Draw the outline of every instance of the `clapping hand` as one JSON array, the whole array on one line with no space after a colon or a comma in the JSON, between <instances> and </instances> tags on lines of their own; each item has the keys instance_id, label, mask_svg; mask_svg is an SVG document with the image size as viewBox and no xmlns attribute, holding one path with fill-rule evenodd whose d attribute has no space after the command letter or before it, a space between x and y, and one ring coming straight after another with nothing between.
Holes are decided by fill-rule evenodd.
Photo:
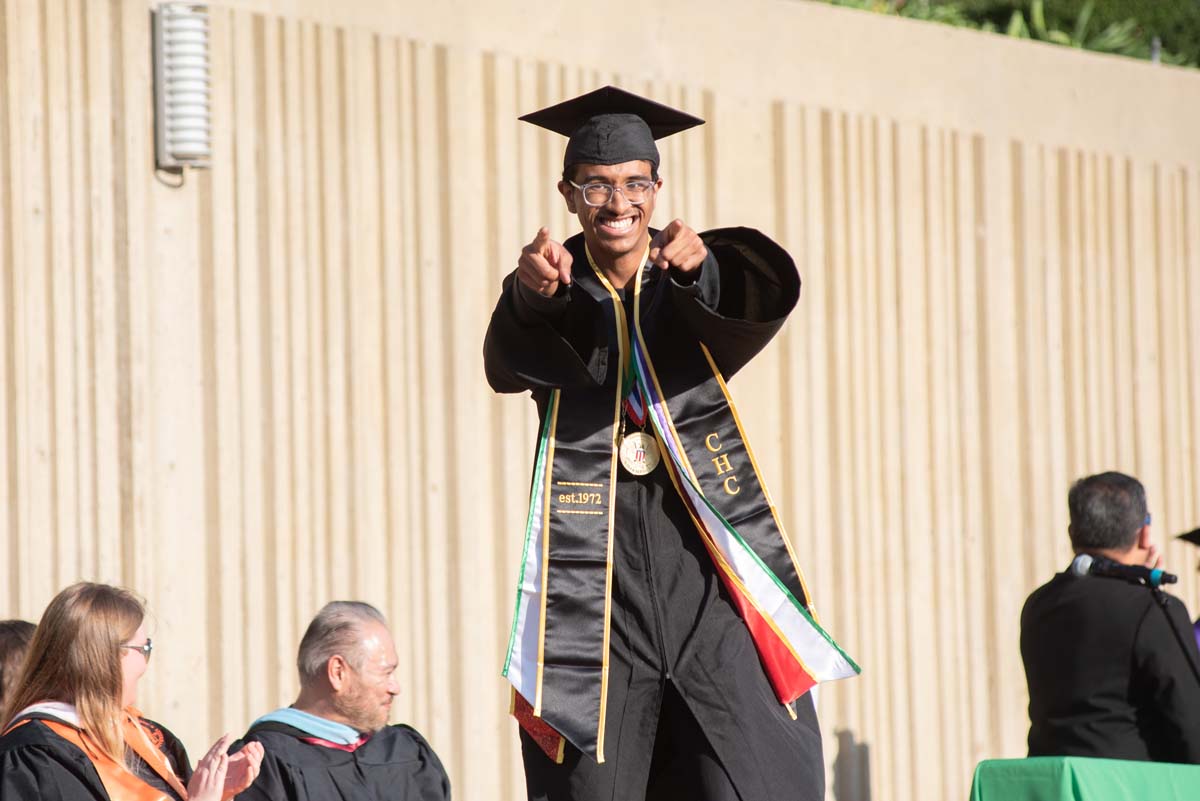
<instances>
[{"instance_id":1,"label":"clapping hand","mask_svg":"<svg viewBox=\"0 0 1200 801\"><path fill-rule=\"evenodd\" d=\"M230 758L226 752L233 735L227 734L219 739L200 760L187 787L187 794L189 801L221 801L228 770Z\"/></svg>"},{"instance_id":2,"label":"clapping hand","mask_svg":"<svg viewBox=\"0 0 1200 801\"><path fill-rule=\"evenodd\" d=\"M230 734L225 734L214 744L197 765L187 789L189 801L228 801L247 789L258 775L264 753L260 743L249 743L237 753L231 756L226 752L234 737Z\"/></svg>"},{"instance_id":3,"label":"clapping hand","mask_svg":"<svg viewBox=\"0 0 1200 801\"><path fill-rule=\"evenodd\" d=\"M242 792L249 788L259 774L264 753L263 745L257 742L249 742L239 751L230 757L222 797L223 801L227 801Z\"/></svg>"}]
</instances>

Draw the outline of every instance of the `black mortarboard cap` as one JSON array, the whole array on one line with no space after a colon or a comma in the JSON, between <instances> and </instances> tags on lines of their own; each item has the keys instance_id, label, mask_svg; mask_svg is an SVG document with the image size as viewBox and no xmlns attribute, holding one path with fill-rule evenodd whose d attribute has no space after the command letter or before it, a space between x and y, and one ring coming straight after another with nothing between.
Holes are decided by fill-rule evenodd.
<instances>
[{"instance_id":1,"label":"black mortarboard cap","mask_svg":"<svg viewBox=\"0 0 1200 801\"><path fill-rule=\"evenodd\" d=\"M1194 545L1200 546L1200 528L1197 528L1190 531L1177 535L1176 539L1182 540Z\"/></svg>"},{"instance_id":2,"label":"black mortarboard cap","mask_svg":"<svg viewBox=\"0 0 1200 801\"><path fill-rule=\"evenodd\" d=\"M608 165L637 160L649 160L657 170L661 159L654 141L704 123L700 118L612 86L606 86L583 95L525 115L518 119L569 137L564 157L564 169L579 163Z\"/></svg>"}]
</instances>

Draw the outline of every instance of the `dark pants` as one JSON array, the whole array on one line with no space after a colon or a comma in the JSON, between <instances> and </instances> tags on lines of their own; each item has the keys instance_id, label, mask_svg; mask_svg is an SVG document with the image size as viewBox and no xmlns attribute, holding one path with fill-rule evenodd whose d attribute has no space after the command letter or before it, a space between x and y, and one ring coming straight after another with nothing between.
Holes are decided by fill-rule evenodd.
<instances>
[{"instance_id":1,"label":"dark pants","mask_svg":"<svg viewBox=\"0 0 1200 801\"><path fill-rule=\"evenodd\" d=\"M664 684L658 696L640 699L637 708L649 718L658 717L652 748L646 747L644 738L638 744L622 742L618 759L598 764L568 744L563 765L556 764L522 731L522 751L530 801L619 801L642 799L652 801L742 801L703 732L672 685Z\"/></svg>"}]
</instances>

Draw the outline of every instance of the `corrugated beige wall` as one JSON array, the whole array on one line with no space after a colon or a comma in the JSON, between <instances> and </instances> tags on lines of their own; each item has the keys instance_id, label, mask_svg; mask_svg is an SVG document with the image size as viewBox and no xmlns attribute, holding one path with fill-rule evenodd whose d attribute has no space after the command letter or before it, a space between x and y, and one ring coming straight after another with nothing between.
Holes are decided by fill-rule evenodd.
<instances>
[{"instance_id":1,"label":"corrugated beige wall","mask_svg":"<svg viewBox=\"0 0 1200 801\"><path fill-rule=\"evenodd\" d=\"M212 170L187 173L181 187L153 173L148 10L144 0L6 0L0 23L0 615L36 618L52 593L79 577L126 583L149 598L158 646L141 702L199 752L214 736L294 697L293 652L307 618L329 598L367 598L390 614L402 652L397 717L423 729L445 759L462 800L524 797L500 667L514 591L535 419L526 398L493 398L484 384L479 346L500 279L541 223L563 238L575 229L552 189L563 142L517 123L516 115L611 80L708 117L708 126L665 142L660 222L679 215L696 227L746 223L772 232L795 253L806 283L800 307L777 342L732 385L829 627L864 667L864 676L820 691L832 796L842 801L963 798L977 759L1023 754L1026 697L1016 640L1022 598L1067 561L1064 493L1075 476L1111 466L1143 477L1164 536L1200 522L1200 74L784 0L668 0L637 11L446 0L440 3L237 0L213 9L215 151ZM1190 552L1167 547L1185 601L1200 605Z\"/></svg>"}]
</instances>

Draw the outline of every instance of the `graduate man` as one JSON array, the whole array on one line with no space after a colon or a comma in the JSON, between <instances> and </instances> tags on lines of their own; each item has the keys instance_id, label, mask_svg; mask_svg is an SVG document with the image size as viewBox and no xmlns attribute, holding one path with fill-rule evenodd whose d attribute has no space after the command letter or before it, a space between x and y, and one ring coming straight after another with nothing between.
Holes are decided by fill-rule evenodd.
<instances>
[{"instance_id":1,"label":"graduate man","mask_svg":"<svg viewBox=\"0 0 1200 801\"><path fill-rule=\"evenodd\" d=\"M398 663L393 639L382 614L367 603L339 601L327 604L310 623L301 642L298 655L301 689L295 704L264 715L252 724L242 742L261 742L265 753L259 777L238 799L242 801L328 801L332 799L377 799L391 801L450 801L449 781L437 755L419 733L405 725L387 725L393 698L400 690L393 674Z\"/></svg>"},{"instance_id":2,"label":"graduate man","mask_svg":"<svg viewBox=\"0 0 1200 801\"><path fill-rule=\"evenodd\" d=\"M606 87L521 118L568 137L559 192L583 231L561 242L546 227L538 230L504 284L486 335L484 354L488 382L497 392L531 392L541 421L519 590L505 674L512 684L530 800L661 799L771 801L825 797L821 738L809 690L817 681L854 675L858 668L817 625L803 581L724 384L771 340L797 301L801 281L786 251L758 231L738 227L698 233L679 219L655 230L649 226L662 181L656 140L703 123L698 118L615 88Z\"/></svg>"}]
</instances>

